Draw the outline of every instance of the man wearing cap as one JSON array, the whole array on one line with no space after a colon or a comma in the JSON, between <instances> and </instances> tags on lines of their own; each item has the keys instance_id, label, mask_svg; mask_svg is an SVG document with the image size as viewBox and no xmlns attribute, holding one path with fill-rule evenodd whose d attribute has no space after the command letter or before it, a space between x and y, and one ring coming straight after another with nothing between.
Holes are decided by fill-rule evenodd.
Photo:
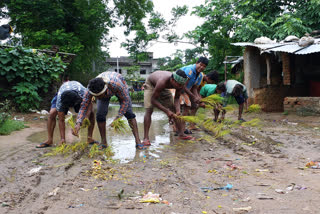
<instances>
[{"instance_id":1,"label":"man wearing cap","mask_svg":"<svg viewBox=\"0 0 320 214\"><path fill-rule=\"evenodd\" d=\"M60 139L60 144L66 143L65 136L65 115L67 114L70 107L73 107L76 113L80 112L79 111L81 102L87 89L78 82L76 81L69 81L62 84L56 96L52 99L51 103L51 107L47 124L48 140L35 147L38 148L43 148L52 146L53 142L53 135L56 123L56 117L58 114L59 122L59 126L61 141ZM90 121L90 125L88 128L88 133L87 142L90 144L96 143L96 141L92 139L93 130L95 122L94 118L94 114L91 106L87 115Z\"/></svg>"},{"instance_id":2,"label":"man wearing cap","mask_svg":"<svg viewBox=\"0 0 320 214\"><path fill-rule=\"evenodd\" d=\"M91 103L93 97L97 98L97 111L96 118L98 126L100 132L101 140L100 149L107 148L106 133L106 119L110 98L114 95L117 97L120 103L120 108L118 114L114 120L114 121L119 118L123 116L127 118L129 125L135 138L136 144L136 148L140 149L144 148L140 141L136 117L132 110L132 104L127 84L123 77L119 73L113 72L103 72L95 78L89 81L88 90L85 94L81 106L79 114L78 114L76 126L73 134L76 135L84 118L87 111L88 107Z\"/></svg>"},{"instance_id":3,"label":"man wearing cap","mask_svg":"<svg viewBox=\"0 0 320 214\"><path fill-rule=\"evenodd\" d=\"M144 97L144 106L146 110L144 118L144 139L143 141L144 145L150 145L149 135L149 131L151 124L151 116L153 112L153 107L156 107L167 114L169 121L175 122L178 131L179 139L187 140L191 140L192 136L188 136L183 133L184 127L184 122L177 120L177 115L180 115L180 93L188 79L188 78L184 71L180 70L175 71L177 72L172 73L168 71L157 71L151 74L147 79L145 84ZM173 99L170 89L176 89L175 95Z\"/></svg>"}]
</instances>

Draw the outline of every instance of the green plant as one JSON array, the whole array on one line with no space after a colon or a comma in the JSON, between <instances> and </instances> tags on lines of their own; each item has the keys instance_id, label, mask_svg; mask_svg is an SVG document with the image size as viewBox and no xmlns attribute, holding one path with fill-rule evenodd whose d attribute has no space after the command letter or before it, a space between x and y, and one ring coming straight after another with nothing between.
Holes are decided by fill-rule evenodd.
<instances>
[{"instance_id":1,"label":"green plant","mask_svg":"<svg viewBox=\"0 0 320 214\"><path fill-rule=\"evenodd\" d=\"M25 128L24 122L20 121L13 120L11 119L6 119L8 120L4 120L6 121L0 125L0 135L9 135L11 132L23 129L24 128Z\"/></svg>"},{"instance_id":2,"label":"green plant","mask_svg":"<svg viewBox=\"0 0 320 214\"><path fill-rule=\"evenodd\" d=\"M18 110L25 112L32 108L38 108L41 100L39 93L42 92L46 93L54 80L58 80L59 76L63 72L67 65L58 57L49 57L44 54L35 54L29 49L25 49L21 47L14 48L0 49L0 78L6 79L8 83L8 88L4 89L0 96L0 100L5 98L13 100Z\"/></svg>"},{"instance_id":3,"label":"green plant","mask_svg":"<svg viewBox=\"0 0 320 214\"><path fill-rule=\"evenodd\" d=\"M0 126L1 128L2 124L10 118L10 104L8 100L6 100L2 103L0 103Z\"/></svg>"},{"instance_id":4,"label":"green plant","mask_svg":"<svg viewBox=\"0 0 320 214\"><path fill-rule=\"evenodd\" d=\"M110 102L118 102L118 98L116 96L112 96L110 99Z\"/></svg>"},{"instance_id":5,"label":"green plant","mask_svg":"<svg viewBox=\"0 0 320 214\"><path fill-rule=\"evenodd\" d=\"M137 91L133 92L130 92L130 96L132 101L141 102L143 102L144 98L144 91Z\"/></svg>"}]
</instances>

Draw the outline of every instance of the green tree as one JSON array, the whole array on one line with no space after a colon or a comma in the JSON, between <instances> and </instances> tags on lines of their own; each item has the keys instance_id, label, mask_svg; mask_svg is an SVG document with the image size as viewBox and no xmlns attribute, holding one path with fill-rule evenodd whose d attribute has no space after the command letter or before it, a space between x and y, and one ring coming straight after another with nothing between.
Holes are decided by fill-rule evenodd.
<instances>
[{"instance_id":1,"label":"green tree","mask_svg":"<svg viewBox=\"0 0 320 214\"><path fill-rule=\"evenodd\" d=\"M274 39L281 40L290 35L295 35L299 37L320 27L320 1L316 0L275 0L271 1L267 0L207 0L205 4L195 7L193 13L194 14L205 19L204 23L192 31L188 33L187 37L191 39L196 43L200 43L202 47L208 51L212 57L209 64L208 69L214 68L223 71L224 66L223 62L225 55L241 55L241 48L233 46L230 43L237 42L253 42L255 38L265 36Z\"/></svg>"},{"instance_id":2,"label":"green tree","mask_svg":"<svg viewBox=\"0 0 320 214\"><path fill-rule=\"evenodd\" d=\"M165 20L162 15L157 12L152 12L146 24L141 23L140 25L136 25L136 27L131 29L136 35L134 39L127 39L126 42L122 43L122 46L126 48L130 55L137 61L144 61L146 58L145 52L147 52L147 47L150 41L155 41L161 36L159 35L164 33L163 37L170 42L174 42L176 40L180 39L175 32L174 29L178 20L188 12L188 7L184 5L185 6L178 6L172 9L171 13L173 18L169 20Z\"/></svg>"},{"instance_id":3,"label":"green tree","mask_svg":"<svg viewBox=\"0 0 320 214\"><path fill-rule=\"evenodd\" d=\"M118 26L126 26L126 35L131 31L143 26L142 20L146 15L152 11L153 5L152 0L113 0L113 4L106 0L70 0L66 1L58 0L3 0L0 4L0 16L10 17L11 21L10 23L15 29L15 33L21 34L21 39L23 46L29 46L35 48L49 48L53 45L58 45L63 52L71 52L77 54L77 56L69 68L72 74L77 74L79 81L84 79L79 77L89 73L94 76L104 68L104 61L107 53L101 50L101 46L107 47L111 39L108 35L109 29Z\"/></svg>"}]
</instances>

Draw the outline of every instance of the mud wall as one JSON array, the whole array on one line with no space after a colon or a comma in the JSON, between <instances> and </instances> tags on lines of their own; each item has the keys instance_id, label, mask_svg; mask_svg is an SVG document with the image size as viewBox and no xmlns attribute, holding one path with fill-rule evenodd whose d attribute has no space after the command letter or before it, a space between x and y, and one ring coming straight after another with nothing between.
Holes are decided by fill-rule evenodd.
<instances>
[{"instance_id":1,"label":"mud wall","mask_svg":"<svg viewBox=\"0 0 320 214\"><path fill-rule=\"evenodd\" d=\"M307 115L311 115L316 114L320 115L320 97L286 97L283 102L284 110L286 110L290 112L295 112L299 114L307 116Z\"/></svg>"},{"instance_id":2,"label":"mud wall","mask_svg":"<svg viewBox=\"0 0 320 214\"><path fill-rule=\"evenodd\" d=\"M290 96L305 96L308 92L306 88L304 87L291 88L286 86L271 86L263 88L255 89L254 90L254 94L255 94L254 98L248 100L250 104L254 103L260 105L263 111L269 112L274 111L278 111L280 112L284 110L283 104L284 102L284 98Z\"/></svg>"}]
</instances>

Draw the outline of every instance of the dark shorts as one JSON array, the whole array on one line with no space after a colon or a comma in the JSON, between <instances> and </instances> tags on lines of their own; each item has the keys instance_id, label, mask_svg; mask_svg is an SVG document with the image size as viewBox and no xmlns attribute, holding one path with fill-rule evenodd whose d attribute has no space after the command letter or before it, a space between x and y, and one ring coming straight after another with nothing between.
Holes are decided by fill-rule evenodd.
<instances>
[{"instance_id":1,"label":"dark shorts","mask_svg":"<svg viewBox=\"0 0 320 214\"><path fill-rule=\"evenodd\" d=\"M97 122L104 122L106 121L106 117L108 113L108 110L110 98L105 98L101 99L98 99L97 102L97 109L96 118ZM130 100L129 106L127 112L123 115L129 120L134 118L137 116L133 113L132 109L132 105Z\"/></svg>"},{"instance_id":2,"label":"dark shorts","mask_svg":"<svg viewBox=\"0 0 320 214\"><path fill-rule=\"evenodd\" d=\"M54 108L56 108L57 96L57 92L51 102L51 109Z\"/></svg>"},{"instance_id":3,"label":"dark shorts","mask_svg":"<svg viewBox=\"0 0 320 214\"><path fill-rule=\"evenodd\" d=\"M245 101L245 99L243 95L239 95L241 96L235 96L235 98L238 104L240 105L244 103Z\"/></svg>"}]
</instances>

